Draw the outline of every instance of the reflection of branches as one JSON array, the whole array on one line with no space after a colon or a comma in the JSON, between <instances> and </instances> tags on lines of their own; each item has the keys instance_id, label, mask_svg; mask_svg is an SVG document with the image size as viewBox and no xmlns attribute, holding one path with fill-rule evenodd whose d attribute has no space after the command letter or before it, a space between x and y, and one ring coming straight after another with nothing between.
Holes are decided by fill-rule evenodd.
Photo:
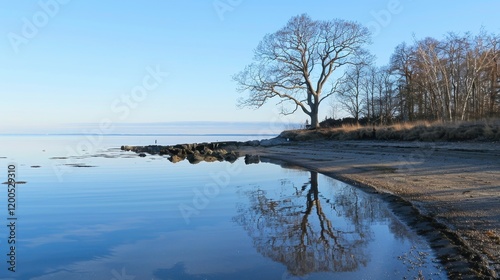
<instances>
[{"instance_id":1,"label":"reflection of branches","mask_svg":"<svg viewBox=\"0 0 500 280\"><path fill-rule=\"evenodd\" d=\"M390 231L394 236L396 238L401 240L406 239L412 239L415 235L411 234L411 229L400 220L394 217L394 215L388 207L380 203L380 200L373 196L364 196L360 200L360 190L352 187L348 185L344 185L340 190L336 197L335 202L332 206L338 214L347 217L352 220L353 220L355 225L359 225L360 223L359 219L372 222L375 221L379 221L383 220L387 222ZM337 184L339 182L331 180L333 184ZM359 207L363 208L363 211L359 211ZM342 206L339 208L335 206Z\"/></svg>"},{"instance_id":2,"label":"reflection of branches","mask_svg":"<svg viewBox=\"0 0 500 280\"><path fill-rule=\"evenodd\" d=\"M282 193L276 198L262 190L251 191L247 193L251 203L247 206L241 204L238 208L239 215L234 218L237 223L243 226L253 240L254 247L263 255L284 264L293 275L303 275L313 272L342 271L354 271L361 265L366 265L368 261L365 249L367 243L371 237L367 220L363 218L368 216L366 209L370 212L371 206L362 203L370 203L370 200L355 199L348 203L341 203L334 207L324 209L321 204L325 200L320 197L318 189L318 176L317 172L311 172L311 181L303 187L301 192L297 189L291 194ZM305 211L300 201L304 197L299 195L309 187L306 197ZM340 217L340 212L350 213L344 217ZM335 219L335 225L331 222Z\"/></svg>"}]
</instances>

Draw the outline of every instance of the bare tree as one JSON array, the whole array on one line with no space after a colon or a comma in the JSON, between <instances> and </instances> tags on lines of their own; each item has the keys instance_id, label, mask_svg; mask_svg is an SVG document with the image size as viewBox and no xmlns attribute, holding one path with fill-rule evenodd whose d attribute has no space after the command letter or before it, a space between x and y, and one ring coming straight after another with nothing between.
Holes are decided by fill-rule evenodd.
<instances>
[{"instance_id":1,"label":"bare tree","mask_svg":"<svg viewBox=\"0 0 500 280\"><path fill-rule=\"evenodd\" d=\"M417 41L413 46L407 46L403 43L397 47L391 59L391 69L394 76L398 78L400 103L400 115L403 120L421 119L450 121L479 119L493 117L500 115L500 108L498 108L499 87L498 68L500 37L495 34L491 34L481 31L478 35L449 33L444 39L440 40L429 38Z\"/></svg>"},{"instance_id":2,"label":"bare tree","mask_svg":"<svg viewBox=\"0 0 500 280\"><path fill-rule=\"evenodd\" d=\"M274 33L266 35L255 50L254 62L233 77L238 84L239 91L249 91L248 99L239 99L239 105L258 108L265 104L269 99L276 97L280 98L281 112L286 115L294 113L300 108L311 120L311 128L319 127L318 113L321 102L335 93L339 82L328 82L336 70L345 65L354 64L354 58L364 53L363 46L370 42L370 33L366 27L354 22L336 19L330 21L312 20L308 15L304 14L292 18L283 28ZM286 104L292 104L291 108Z\"/></svg>"},{"instance_id":3,"label":"bare tree","mask_svg":"<svg viewBox=\"0 0 500 280\"><path fill-rule=\"evenodd\" d=\"M500 115L500 60L500 35L494 35L489 38L492 49L491 59L490 64L489 71L490 81L489 86L488 97L486 103L487 104L486 115L489 117L493 117L495 114L495 107L499 106L497 110L499 117Z\"/></svg>"},{"instance_id":4,"label":"bare tree","mask_svg":"<svg viewBox=\"0 0 500 280\"><path fill-rule=\"evenodd\" d=\"M376 104L375 95L377 91L377 83L379 79L379 69L373 65L369 65L366 69L363 79L362 83L362 87L365 93L366 99L366 105L365 109L368 122L373 124L376 118L379 117L379 113L376 110Z\"/></svg>"},{"instance_id":5,"label":"bare tree","mask_svg":"<svg viewBox=\"0 0 500 280\"><path fill-rule=\"evenodd\" d=\"M365 55L357 58L353 64L348 67L342 80L341 84L337 90L338 92L338 99L343 108L352 115L357 123L368 100L365 86L367 78L367 72L371 63L373 62L374 57L365 53ZM366 116L370 117L370 112L368 111Z\"/></svg>"},{"instance_id":6,"label":"bare tree","mask_svg":"<svg viewBox=\"0 0 500 280\"><path fill-rule=\"evenodd\" d=\"M343 108L345 110L354 118L356 123L358 123L362 113L363 107L366 103L366 99L362 91L362 79L364 74L363 72L365 67L362 65L355 65L346 72L346 76L343 81L339 89L339 93L338 98L339 102Z\"/></svg>"},{"instance_id":7,"label":"bare tree","mask_svg":"<svg viewBox=\"0 0 500 280\"><path fill-rule=\"evenodd\" d=\"M388 124L393 120L395 115L397 111L397 102L396 97L394 93L395 92L394 87L396 82L391 75L390 68L383 67L378 70L377 84L376 89L377 87L378 94L380 121L381 124Z\"/></svg>"},{"instance_id":8,"label":"bare tree","mask_svg":"<svg viewBox=\"0 0 500 280\"><path fill-rule=\"evenodd\" d=\"M330 118L335 119L339 116L337 115L340 107L336 99L334 98L330 98L329 107L329 114Z\"/></svg>"},{"instance_id":9,"label":"bare tree","mask_svg":"<svg viewBox=\"0 0 500 280\"><path fill-rule=\"evenodd\" d=\"M395 101L393 91L394 82L391 78L390 70L385 67L377 67L372 65L367 67L362 78L362 86L365 96L365 110L364 108L365 115L370 124L374 124L378 123L382 124L386 124L393 119L395 112Z\"/></svg>"}]
</instances>

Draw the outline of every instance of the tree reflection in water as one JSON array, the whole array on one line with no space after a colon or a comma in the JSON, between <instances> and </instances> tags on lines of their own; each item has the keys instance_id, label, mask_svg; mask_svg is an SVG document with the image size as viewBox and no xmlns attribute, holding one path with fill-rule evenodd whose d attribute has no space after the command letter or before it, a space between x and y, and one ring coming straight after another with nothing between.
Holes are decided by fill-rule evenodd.
<instances>
[{"instance_id":1,"label":"tree reflection in water","mask_svg":"<svg viewBox=\"0 0 500 280\"><path fill-rule=\"evenodd\" d=\"M340 272L355 271L361 266L366 266L370 255L367 251L367 245L373 238L373 233L370 226L375 221L387 216L387 209L381 206L380 200L362 194L360 190L347 185L343 187L336 193L334 198L323 197L318 190L318 172L310 172L310 180L300 188L284 183L279 194L275 194L259 189L243 192L249 199L249 204L238 204L238 215L233 219L246 230L253 241L253 245L259 253L273 260L284 264L292 275L301 276L314 272ZM395 229L402 227L392 224L391 228Z\"/></svg>"}]
</instances>

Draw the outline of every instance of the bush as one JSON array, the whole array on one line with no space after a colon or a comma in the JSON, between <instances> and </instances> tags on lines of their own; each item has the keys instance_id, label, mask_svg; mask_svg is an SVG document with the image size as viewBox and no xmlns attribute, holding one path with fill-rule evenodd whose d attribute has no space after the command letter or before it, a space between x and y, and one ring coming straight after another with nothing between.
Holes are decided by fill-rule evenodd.
<instances>
[{"instance_id":1,"label":"bush","mask_svg":"<svg viewBox=\"0 0 500 280\"><path fill-rule=\"evenodd\" d=\"M371 139L382 140L412 141L489 141L500 140L500 119L494 120L479 122L444 123L440 122L431 123L427 122L404 123L400 123L388 126L363 126L359 124L347 123L341 124L337 127L323 128L312 130L289 130L281 133L279 137L288 138L293 141L303 141L324 139L339 140L367 140ZM335 122L330 121L330 124Z\"/></svg>"}]
</instances>

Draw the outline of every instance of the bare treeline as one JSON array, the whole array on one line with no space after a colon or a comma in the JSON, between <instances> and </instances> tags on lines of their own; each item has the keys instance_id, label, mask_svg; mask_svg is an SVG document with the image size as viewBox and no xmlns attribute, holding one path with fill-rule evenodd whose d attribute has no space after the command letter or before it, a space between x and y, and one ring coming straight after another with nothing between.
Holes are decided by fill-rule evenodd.
<instances>
[{"instance_id":1,"label":"bare treeline","mask_svg":"<svg viewBox=\"0 0 500 280\"><path fill-rule=\"evenodd\" d=\"M450 33L441 40L427 38L416 41L411 45L404 43L397 46L391 57L389 67L376 67L371 63L354 66L347 70L342 85L338 88L340 104L358 121L362 116L372 123L389 123L396 120L401 121L432 120L449 121L472 120L500 117L500 36L483 32L477 35L467 34L461 35Z\"/></svg>"}]
</instances>

